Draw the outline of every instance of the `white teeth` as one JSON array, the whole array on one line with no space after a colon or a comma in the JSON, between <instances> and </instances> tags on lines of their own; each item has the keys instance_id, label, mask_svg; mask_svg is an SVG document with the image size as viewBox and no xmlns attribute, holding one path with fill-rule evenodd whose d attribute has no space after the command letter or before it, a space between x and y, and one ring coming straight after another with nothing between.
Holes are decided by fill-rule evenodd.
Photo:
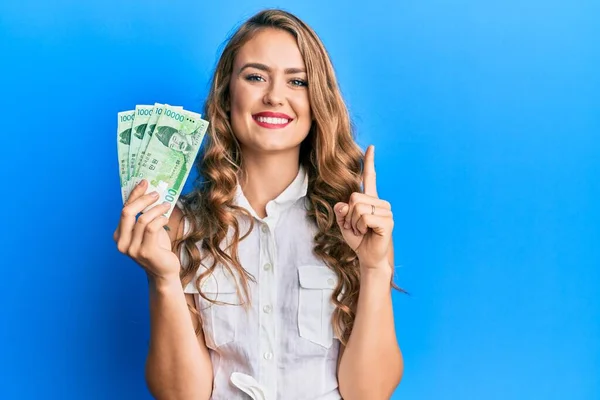
<instances>
[{"instance_id":1,"label":"white teeth","mask_svg":"<svg viewBox=\"0 0 600 400\"><path fill-rule=\"evenodd\" d=\"M290 120L282 118L262 117L256 117L257 121L265 123L278 125L287 124Z\"/></svg>"}]
</instances>

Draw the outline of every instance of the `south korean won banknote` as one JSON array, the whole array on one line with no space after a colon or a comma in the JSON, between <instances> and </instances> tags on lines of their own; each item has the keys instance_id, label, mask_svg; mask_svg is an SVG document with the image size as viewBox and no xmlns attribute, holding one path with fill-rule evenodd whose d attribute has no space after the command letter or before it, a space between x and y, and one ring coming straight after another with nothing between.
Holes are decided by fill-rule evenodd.
<instances>
[{"instance_id":1,"label":"south korean won banknote","mask_svg":"<svg viewBox=\"0 0 600 400\"><path fill-rule=\"evenodd\" d=\"M139 167L135 175L136 182L146 179L149 183L145 194L155 191L159 194L158 200L142 211L145 212L154 206L168 201L171 205L165 215L169 217L179 197L191 170L207 130L209 123L201 118L200 114L177 107L164 104L157 113L160 115L155 126L142 158L138 156Z\"/></svg>"}]
</instances>

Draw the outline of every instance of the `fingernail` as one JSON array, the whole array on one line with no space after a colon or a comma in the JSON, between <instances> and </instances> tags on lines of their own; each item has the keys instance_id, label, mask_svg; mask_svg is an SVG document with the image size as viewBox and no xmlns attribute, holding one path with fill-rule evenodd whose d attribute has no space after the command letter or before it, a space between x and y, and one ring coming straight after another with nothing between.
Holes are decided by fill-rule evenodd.
<instances>
[{"instance_id":1,"label":"fingernail","mask_svg":"<svg viewBox=\"0 0 600 400\"><path fill-rule=\"evenodd\" d=\"M151 193L151 196L154 197L158 197L158 192L155 191Z\"/></svg>"}]
</instances>

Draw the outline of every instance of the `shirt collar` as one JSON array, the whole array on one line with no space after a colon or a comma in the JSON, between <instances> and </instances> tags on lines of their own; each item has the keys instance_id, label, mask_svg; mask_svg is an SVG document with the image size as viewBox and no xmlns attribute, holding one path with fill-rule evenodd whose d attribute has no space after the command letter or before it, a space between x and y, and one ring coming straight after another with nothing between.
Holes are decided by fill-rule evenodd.
<instances>
[{"instance_id":1,"label":"shirt collar","mask_svg":"<svg viewBox=\"0 0 600 400\"><path fill-rule=\"evenodd\" d=\"M296 201L306 196L308 185L308 175L304 167L300 164L298 173L296 177L288 187L277 197L267 203L267 212L269 215L271 211L281 211L296 203ZM233 204L246 208L254 217L259 218L255 213L242 191L241 186L238 181L236 188L236 193Z\"/></svg>"}]
</instances>

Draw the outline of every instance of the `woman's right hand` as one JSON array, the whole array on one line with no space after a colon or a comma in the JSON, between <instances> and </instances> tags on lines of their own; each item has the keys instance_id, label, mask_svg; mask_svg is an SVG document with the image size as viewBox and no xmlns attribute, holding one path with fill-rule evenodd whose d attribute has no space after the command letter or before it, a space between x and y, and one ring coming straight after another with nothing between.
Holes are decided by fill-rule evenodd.
<instances>
[{"instance_id":1,"label":"woman's right hand","mask_svg":"<svg viewBox=\"0 0 600 400\"><path fill-rule=\"evenodd\" d=\"M168 223L168 219L164 214L169 210L169 203L156 205L136 219L137 215L159 198L155 192L144 195L147 185L147 180L142 180L133 190L122 210L120 221L113 237L120 252L129 256L147 271L148 275L157 279L166 280L179 280L181 264L177 256L172 250L171 238L164 228Z\"/></svg>"}]
</instances>

